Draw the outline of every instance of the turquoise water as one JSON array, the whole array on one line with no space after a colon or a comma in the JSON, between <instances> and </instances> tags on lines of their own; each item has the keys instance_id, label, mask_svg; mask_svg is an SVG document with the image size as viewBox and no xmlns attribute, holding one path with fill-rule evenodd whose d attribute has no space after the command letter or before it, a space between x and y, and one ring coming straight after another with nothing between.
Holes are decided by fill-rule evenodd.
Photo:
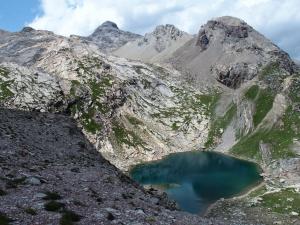
<instances>
[{"instance_id":1,"label":"turquoise water","mask_svg":"<svg viewBox=\"0 0 300 225\"><path fill-rule=\"evenodd\" d=\"M130 172L131 177L140 184L145 185L152 185L165 191L171 199L175 200L181 209L192 213L203 214L208 207L218 199L231 197L244 191L248 188L258 183L262 180L259 167L255 164L251 162L241 160L221 154L212 152L206 152L194 151L181 153L171 154L160 160L138 165L133 168Z\"/></svg>"}]
</instances>

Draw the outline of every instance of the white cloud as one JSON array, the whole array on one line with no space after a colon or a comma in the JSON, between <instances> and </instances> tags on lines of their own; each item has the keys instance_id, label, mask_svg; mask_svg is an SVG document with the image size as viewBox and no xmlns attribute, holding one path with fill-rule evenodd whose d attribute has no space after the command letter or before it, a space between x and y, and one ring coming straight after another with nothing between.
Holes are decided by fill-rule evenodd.
<instances>
[{"instance_id":1,"label":"white cloud","mask_svg":"<svg viewBox=\"0 0 300 225\"><path fill-rule=\"evenodd\" d=\"M175 25L181 29L191 33L196 33L199 29L201 25L211 18L225 15L229 15L239 17L274 41L293 56L300 59L300 13L299 15L300 7L299 0L215 0L213 1L201 0L115 0L41 0L41 4L42 14L34 19L29 25L37 29L45 29L54 31L55 33L67 36L71 34L86 35L90 34L94 29L106 20L110 20L116 22L120 28L142 34L146 32L150 32L156 26L160 24L170 23Z\"/></svg>"}]
</instances>

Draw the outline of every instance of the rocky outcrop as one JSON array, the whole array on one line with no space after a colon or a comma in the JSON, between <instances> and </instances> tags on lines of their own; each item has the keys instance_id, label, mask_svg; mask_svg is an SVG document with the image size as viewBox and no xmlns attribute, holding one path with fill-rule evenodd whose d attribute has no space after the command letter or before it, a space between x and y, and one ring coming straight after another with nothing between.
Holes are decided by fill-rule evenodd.
<instances>
[{"instance_id":1,"label":"rocky outcrop","mask_svg":"<svg viewBox=\"0 0 300 225\"><path fill-rule=\"evenodd\" d=\"M209 42L209 40L204 30L200 30L202 31L199 31L198 37L197 39L196 46L200 46L201 50L202 51L206 50L208 46Z\"/></svg>"},{"instance_id":2,"label":"rocky outcrop","mask_svg":"<svg viewBox=\"0 0 300 225\"><path fill-rule=\"evenodd\" d=\"M92 42L96 44L102 51L106 52L110 52L122 46L128 42L133 41L141 37L140 35L125 31L119 29L118 26L114 23L110 21L106 21L95 30L92 34L87 37L87 40Z\"/></svg>"},{"instance_id":3,"label":"rocky outcrop","mask_svg":"<svg viewBox=\"0 0 300 225\"><path fill-rule=\"evenodd\" d=\"M258 69L251 68L247 63L234 63L236 64L220 65L216 65L212 70L213 73L218 75L216 79L221 83L228 87L236 89L237 88L246 80L251 80L254 76L258 74Z\"/></svg>"}]
</instances>

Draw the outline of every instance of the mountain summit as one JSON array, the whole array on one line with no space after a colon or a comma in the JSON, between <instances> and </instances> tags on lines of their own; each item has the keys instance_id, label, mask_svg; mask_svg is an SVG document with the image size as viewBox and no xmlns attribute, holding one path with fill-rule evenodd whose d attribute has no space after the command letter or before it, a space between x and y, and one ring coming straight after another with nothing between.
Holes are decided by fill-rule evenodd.
<instances>
[{"instance_id":1,"label":"mountain summit","mask_svg":"<svg viewBox=\"0 0 300 225\"><path fill-rule=\"evenodd\" d=\"M109 52L122 46L128 42L129 41L133 41L142 36L140 36L140 35L125 31L119 29L116 23L110 21L106 21L97 28L96 29L91 35L87 37L88 40L94 42L97 46L98 44L99 48L106 52Z\"/></svg>"},{"instance_id":2,"label":"mountain summit","mask_svg":"<svg viewBox=\"0 0 300 225\"><path fill-rule=\"evenodd\" d=\"M178 49L169 60L175 67L183 71L197 83L207 84L211 83L211 79L217 80L221 83L231 88L238 88L243 81L252 79L259 71L261 67L271 62L278 62L282 68L292 74L295 69L295 65L288 55L269 40L250 26L245 22L237 18L226 16L213 19L202 26L197 36Z\"/></svg>"},{"instance_id":3,"label":"mountain summit","mask_svg":"<svg viewBox=\"0 0 300 225\"><path fill-rule=\"evenodd\" d=\"M94 33L100 32L102 32L98 30L102 30L105 26L106 27L113 29L117 29L119 30L119 29L116 23L109 21L107 21L105 22L94 31Z\"/></svg>"}]
</instances>

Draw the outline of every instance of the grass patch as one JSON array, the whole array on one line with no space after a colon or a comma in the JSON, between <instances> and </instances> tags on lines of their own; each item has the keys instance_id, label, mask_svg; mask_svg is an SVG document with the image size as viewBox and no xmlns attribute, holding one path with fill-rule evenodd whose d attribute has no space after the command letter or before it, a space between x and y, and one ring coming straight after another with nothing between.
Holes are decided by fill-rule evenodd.
<instances>
[{"instance_id":1,"label":"grass patch","mask_svg":"<svg viewBox=\"0 0 300 225\"><path fill-rule=\"evenodd\" d=\"M113 122L113 126L112 129L116 140L119 145L124 144L134 147L139 146L143 146L144 143L142 139L133 132L128 130L122 125L116 122Z\"/></svg>"},{"instance_id":2,"label":"grass patch","mask_svg":"<svg viewBox=\"0 0 300 225\"><path fill-rule=\"evenodd\" d=\"M95 102L96 108L98 110L103 114L105 114L109 112L110 110L109 106L107 106L109 105L105 103Z\"/></svg>"},{"instance_id":3,"label":"grass patch","mask_svg":"<svg viewBox=\"0 0 300 225\"><path fill-rule=\"evenodd\" d=\"M4 191L5 190L0 189L0 196L3 196L8 194Z\"/></svg>"},{"instance_id":4,"label":"grass patch","mask_svg":"<svg viewBox=\"0 0 300 225\"><path fill-rule=\"evenodd\" d=\"M28 214L33 215L37 215L37 211L34 209L29 207L29 208L24 209L24 211Z\"/></svg>"},{"instance_id":5,"label":"grass patch","mask_svg":"<svg viewBox=\"0 0 300 225\"><path fill-rule=\"evenodd\" d=\"M266 185L262 185L264 186L261 186L255 190L254 191L250 191L252 192L248 195L248 197L253 198L260 196L267 192L267 190Z\"/></svg>"},{"instance_id":6,"label":"grass patch","mask_svg":"<svg viewBox=\"0 0 300 225\"><path fill-rule=\"evenodd\" d=\"M258 85L254 85L250 87L245 94L245 96L247 99L254 100L256 98L259 91L259 87Z\"/></svg>"},{"instance_id":7,"label":"grass patch","mask_svg":"<svg viewBox=\"0 0 300 225\"><path fill-rule=\"evenodd\" d=\"M11 189L17 188L19 185L23 185L26 179L25 177L21 177L23 178L8 179L7 180L6 184L6 188Z\"/></svg>"},{"instance_id":8,"label":"grass patch","mask_svg":"<svg viewBox=\"0 0 300 225\"><path fill-rule=\"evenodd\" d=\"M76 222L79 222L81 220L82 216L79 215L74 212L69 210L65 210L62 214L62 217L60 219L60 225L72 225Z\"/></svg>"},{"instance_id":9,"label":"grass patch","mask_svg":"<svg viewBox=\"0 0 300 225\"><path fill-rule=\"evenodd\" d=\"M11 219L5 214L1 212L0 213L0 225L8 225L14 220Z\"/></svg>"},{"instance_id":10,"label":"grass patch","mask_svg":"<svg viewBox=\"0 0 300 225\"><path fill-rule=\"evenodd\" d=\"M143 122L135 117L128 115L126 115L126 119L133 125L142 125L143 123Z\"/></svg>"},{"instance_id":11,"label":"grass patch","mask_svg":"<svg viewBox=\"0 0 300 225\"><path fill-rule=\"evenodd\" d=\"M0 101L3 100L5 100L9 98L14 96L13 92L9 89L10 86L13 81L2 81L0 78Z\"/></svg>"},{"instance_id":12,"label":"grass patch","mask_svg":"<svg viewBox=\"0 0 300 225\"><path fill-rule=\"evenodd\" d=\"M89 82L89 86L91 90L92 100L97 100L97 99L105 94L105 89L101 86L99 82L98 82L94 79L95 80L90 80Z\"/></svg>"},{"instance_id":13,"label":"grass patch","mask_svg":"<svg viewBox=\"0 0 300 225\"><path fill-rule=\"evenodd\" d=\"M241 138L239 142L231 149L231 152L236 155L242 156L253 159L260 160L261 156L259 152L259 142L262 141L265 143L269 143L271 147L271 153L273 159L286 158L294 157L295 153L290 149L294 138L300 138L300 128L298 128L300 123L300 114L292 110L292 106L289 106L286 111L282 119L282 126L276 126L271 129L267 130L262 129L256 132Z\"/></svg>"},{"instance_id":14,"label":"grass patch","mask_svg":"<svg viewBox=\"0 0 300 225\"><path fill-rule=\"evenodd\" d=\"M178 122L174 122L171 127L173 131L177 131L180 127L177 123Z\"/></svg>"},{"instance_id":15,"label":"grass patch","mask_svg":"<svg viewBox=\"0 0 300 225\"><path fill-rule=\"evenodd\" d=\"M47 195L44 197L43 196L43 200L58 200L63 198L56 192L52 192L48 191L44 193Z\"/></svg>"},{"instance_id":16,"label":"grass patch","mask_svg":"<svg viewBox=\"0 0 300 225\"><path fill-rule=\"evenodd\" d=\"M223 117L213 118L212 119L208 135L207 143L206 141L205 146L207 148L212 147L215 143L217 138L220 138L222 134L222 130L224 131L228 126L231 122L236 114L237 110L237 108L236 104L231 104L231 105Z\"/></svg>"},{"instance_id":17,"label":"grass patch","mask_svg":"<svg viewBox=\"0 0 300 225\"><path fill-rule=\"evenodd\" d=\"M102 129L102 126L95 121L93 117L94 117L95 113L95 110L92 108L91 107L88 111L88 112L82 114L81 118L82 124L85 129L86 130L91 133L95 134Z\"/></svg>"},{"instance_id":18,"label":"grass patch","mask_svg":"<svg viewBox=\"0 0 300 225\"><path fill-rule=\"evenodd\" d=\"M44 209L48 211L52 211L56 212L60 210L65 207L65 204L63 203L52 200L44 204Z\"/></svg>"},{"instance_id":19,"label":"grass patch","mask_svg":"<svg viewBox=\"0 0 300 225\"><path fill-rule=\"evenodd\" d=\"M8 78L9 70L3 67L0 67L0 76L5 77L3 78Z\"/></svg>"},{"instance_id":20,"label":"grass patch","mask_svg":"<svg viewBox=\"0 0 300 225\"><path fill-rule=\"evenodd\" d=\"M195 96L196 100L192 102L193 107L197 107L198 108L204 105L205 107L205 114L209 116L213 115L218 101L220 97L220 93L217 93L217 92L210 95L202 95L196 94Z\"/></svg>"},{"instance_id":21,"label":"grass patch","mask_svg":"<svg viewBox=\"0 0 300 225\"><path fill-rule=\"evenodd\" d=\"M254 159L258 161L262 160L261 159L261 156L259 152L259 143L262 139L261 132L258 132L251 135L246 136L241 138L237 144L232 147L230 151L235 155L242 156L250 159Z\"/></svg>"},{"instance_id":22,"label":"grass patch","mask_svg":"<svg viewBox=\"0 0 300 225\"><path fill-rule=\"evenodd\" d=\"M258 93L258 95L255 100L255 112L253 116L253 122L255 127L263 120L266 115L270 110L272 108L275 95L274 94L271 90L267 89L260 89Z\"/></svg>"},{"instance_id":23,"label":"grass patch","mask_svg":"<svg viewBox=\"0 0 300 225\"><path fill-rule=\"evenodd\" d=\"M99 58L95 57L83 57L82 60L75 60L75 62L77 65L78 66L76 70L77 74L80 76L92 75L95 72L92 70L96 69L100 69L102 67L103 63Z\"/></svg>"},{"instance_id":24,"label":"grass patch","mask_svg":"<svg viewBox=\"0 0 300 225\"><path fill-rule=\"evenodd\" d=\"M92 79L88 81L88 84L90 88L91 92L92 99L93 101L97 101L99 97L104 96L106 92L107 89L112 87L113 83L113 79L109 76L103 76L100 81L95 80L97 79Z\"/></svg>"},{"instance_id":25,"label":"grass patch","mask_svg":"<svg viewBox=\"0 0 300 225\"><path fill-rule=\"evenodd\" d=\"M290 214L291 212L295 212L300 213L300 194L295 191L294 189L290 188L288 188L275 193L271 193L263 195L262 198L263 199L262 203L261 203L263 207L270 208L272 211L283 214Z\"/></svg>"}]
</instances>

